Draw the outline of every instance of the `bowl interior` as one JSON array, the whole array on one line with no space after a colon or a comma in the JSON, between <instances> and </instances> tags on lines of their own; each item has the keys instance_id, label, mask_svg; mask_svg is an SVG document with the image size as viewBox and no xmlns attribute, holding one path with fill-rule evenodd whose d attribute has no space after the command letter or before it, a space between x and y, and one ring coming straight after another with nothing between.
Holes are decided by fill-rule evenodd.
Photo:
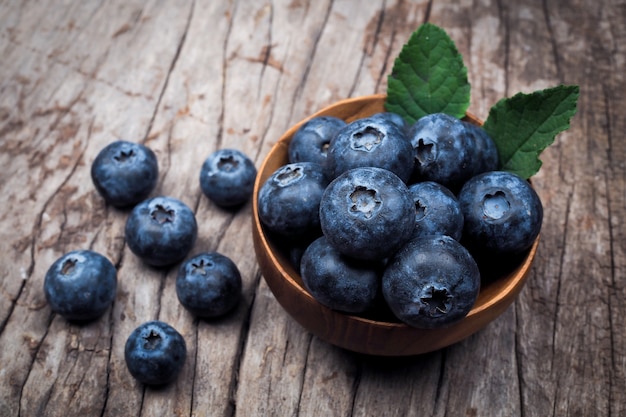
<instances>
[{"instance_id":1,"label":"bowl interior","mask_svg":"<svg viewBox=\"0 0 626 417\"><path fill-rule=\"evenodd\" d=\"M348 122L383 111L385 95L374 95L340 101L316 113L293 126L284 134L270 151L259 170L253 193L253 235L255 251L260 268L265 280L276 298L285 310L305 328L327 342L346 349L367 354L389 356L401 356L425 353L453 344L469 336L503 313L514 300L524 285L537 249L538 238L527 252L513 259L506 259L481 272L484 279L475 305L466 317L453 325L440 329L416 329L400 322L384 309L367 316L352 315L331 310L320 304L305 290L298 271L293 267L288 254L274 236L267 235L259 219L257 201L259 188L275 170L288 162L287 149L292 136L301 125L311 118L319 116L335 116ZM469 113L465 119L480 126L480 121Z\"/></svg>"}]
</instances>

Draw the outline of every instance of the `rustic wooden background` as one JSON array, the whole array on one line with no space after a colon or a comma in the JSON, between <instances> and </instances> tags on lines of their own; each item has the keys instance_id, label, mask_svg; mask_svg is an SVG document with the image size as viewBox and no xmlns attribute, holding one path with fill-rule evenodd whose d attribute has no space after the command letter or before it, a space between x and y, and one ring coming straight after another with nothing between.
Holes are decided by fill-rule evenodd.
<instances>
[{"instance_id":1,"label":"rustic wooden background","mask_svg":"<svg viewBox=\"0 0 626 417\"><path fill-rule=\"evenodd\" d=\"M0 6L0 193L3 203L0 218L0 416L544 416L626 416L626 110L626 4L623 0L527 1L287 0L190 0L38 1L2 0ZM344 352L309 335L280 308L259 273L252 248L249 204L235 213L219 209L202 196L197 179L202 160L215 149L228 146L244 150L259 165L280 134L298 120L338 99L383 92L395 57L412 32L425 20L445 28L464 56L472 86L471 112L485 119L491 106L502 97L564 83L581 85L578 113L571 125L543 155L544 166L533 182L545 205L545 218L538 258L526 287L513 307L486 328L458 345L415 358L379 359ZM195 250L217 250L233 259L242 271L245 297L236 312L221 320L197 321L177 303L174 285L175 268L161 270L144 267L125 247L123 229L127 213L105 205L88 177L91 162L102 147L119 138L145 143L157 152L161 170L157 193L179 197L196 211L200 234ZM43 276L52 262L64 252L87 247L107 255L118 268L119 290L113 307L102 319L85 326L72 325L50 311L42 292ZM126 336L141 322L156 318L169 322L184 335L190 353L178 382L162 389L145 388L130 377L122 357Z\"/></svg>"}]
</instances>

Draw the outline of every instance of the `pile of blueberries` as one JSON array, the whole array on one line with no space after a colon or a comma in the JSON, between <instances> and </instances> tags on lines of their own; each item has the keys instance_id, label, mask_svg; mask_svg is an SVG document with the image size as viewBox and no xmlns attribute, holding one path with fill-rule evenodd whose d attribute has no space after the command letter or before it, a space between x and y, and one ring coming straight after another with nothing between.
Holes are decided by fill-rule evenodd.
<instances>
[{"instance_id":1,"label":"pile of blueberries","mask_svg":"<svg viewBox=\"0 0 626 417\"><path fill-rule=\"evenodd\" d=\"M527 181L512 173L500 170L497 147L482 127L441 113L426 115L409 126L396 114L384 112L349 122L330 116L313 117L294 133L288 148L288 163L272 173L258 191L258 215L267 232L289 252L291 261L300 273L304 286L317 301L331 309L352 314L366 315L383 305L395 319L414 327L428 329L444 327L459 321L470 312L492 265L524 254L538 237L544 212L539 197Z\"/></svg>"},{"instance_id":2,"label":"pile of blueberries","mask_svg":"<svg viewBox=\"0 0 626 417\"><path fill-rule=\"evenodd\" d=\"M131 251L145 263L154 267L169 267L184 260L194 246L197 236L197 223L193 211L180 200L166 196L149 197L156 187L159 172L156 154L149 148L141 144L118 140L103 148L92 163L91 176L96 189L109 205L130 210L125 227L125 239ZM65 253L51 265L44 279L44 293L52 311L73 322L86 322L100 318L114 301L117 287L117 270L110 260L95 251L80 249ZM176 293L181 304L197 317L212 318L222 316L235 308L241 298L242 284L240 272L231 259L217 252L201 252L181 263L176 280ZM186 344L181 334L169 324L158 320L142 323L129 336L125 345L125 360L130 373L140 382L151 385L161 385L171 382L181 370L186 358ZM251 195L257 173L253 162L242 152L232 149L221 149L208 156L200 170L200 185L204 194L218 206L236 208L246 202Z\"/></svg>"},{"instance_id":3,"label":"pile of blueberries","mask_svg":"<svg viewBox=\"0 0 626 417\"><path fill-rule=\"evenodd\" d=\"M539 234L543 213L541 201L528 182L512 173L499 170L497 147L482 128L443 114L427 115L408 127L400 116L392 113L380 113L348 123L330 115L311 119L297 130L289 144L288 163L274 172L258 190L258 216L266 229L289 252L307 290L322 304L334 310L354 314L366 314L384 304L398 320L419 328L441 328L463 319L475 303L483 277L481 265L525 253ZM202 252L185 260L196 243L198 230L194 212L180 200L166 196L149 197L158 183L158 163L154 152L145 145L119 140L101 150L90 167L93 184L108 205L130 210L125 224L125 239L130 250L147 265L166 268L181 262L176 279L176 293L181 304L193 314L207 319L222 316L235 308L241 296L242 284L240 272L231 259L217 252ZM110 260L93 250L78 249L64 254L51 265L44 278L44 293L52 311L73 322L93 321L103 315L116 298L117 270ZM186 358L186 342L179 332L164 321L152 320L139 325L127 338L124 357L130 373L143 384L158 385L172 381L181 370ZM200 185L203 193L218 206L236 208L246 202L252 193L257 172L253 162L239 150L221 149L208 156L200 170Z\"/></svg>"}]
</instances>

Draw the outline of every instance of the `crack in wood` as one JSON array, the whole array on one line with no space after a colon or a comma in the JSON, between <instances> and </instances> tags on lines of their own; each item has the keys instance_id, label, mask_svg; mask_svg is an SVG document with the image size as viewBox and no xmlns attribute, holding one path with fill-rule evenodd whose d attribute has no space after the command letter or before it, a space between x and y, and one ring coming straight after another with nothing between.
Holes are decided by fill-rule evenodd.
<instances>
[{"instance_id":1,"label":"crack in wood","mask_svg":"<svg viewBox=\"0 0 626 417\"><path fill-rule=\"evenodd\" d=\"M152 115L148 123L145 135L142 141L145 144L150 136L156 116L160 109L161 103L168 86L170 78L176 66L176 64L180 56L188 34L192 19L195 6L195 0L192 0L188 16L182 33L180 37L174 54L168 69L158 97L156 101Z\"/></svg>"}]
</instances>

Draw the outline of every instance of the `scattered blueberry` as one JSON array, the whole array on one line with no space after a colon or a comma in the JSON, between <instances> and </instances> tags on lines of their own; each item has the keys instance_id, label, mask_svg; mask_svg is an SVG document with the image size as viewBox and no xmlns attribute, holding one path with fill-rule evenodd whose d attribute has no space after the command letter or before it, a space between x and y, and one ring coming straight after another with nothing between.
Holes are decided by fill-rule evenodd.
<instances>
[{"instance_id":1,"label":"scattered blueberry","mask_svg":"<svg viewBox=\"0 0 626 417\"><path fill-rule=\"evenodd\" d=\"M90 250L76 250L64 254L53 263L45 275L44 284L44 290L45 296L52 310L66 319L72 321L89 321L101 317L114 300L117 286L117 271L111 262L101 254Z\"/></svg>"},{"instance_id":2,"label":"scattered blueberry","mask_svg":"<svg viewBox=\"0 0 626 417\"><path fill-rule=\"evenodd\" d=\"M415 209L408 188L400 178L386 169L371 167L364 167L346 171L329 184L322 197L320 204L320 221L322 230L329 242L342 254L356 258L373 260L387 258L407 242L415 227Z\"/></svg>"},{"instance_id":3,"label":"scattered blueberry","mask_svg":"<svg viewBox=\"0 0 626 417\"><path fill-rule=\"evenodd\" d=\"M125 230L125 235L127 243L132 252L148 264L155 266L164 266L173 264L183 259L189 252L195 243L197 236L197 224L193 211L181 201L171 197L159 196L144 201L134 207L127 219Z\"/></svg>"},{"instance_id":4,"label":"scattered blueberry","mask_svg":"<svg viewBox=\"0 0 626 417\"><path fill-rule=\"evenodd\" d=\"M495 254L513 254L522 252L530 247L539 234L543 218L543 208L540 199L528 182L515 174L503 171L494 171L481 174L471 179L463 186L458 197L465 220L463 242L474 251Z\"/></svg>"},{"instance_id":5,"label":"scattered blueberry","mask_svg":"<svg viewBox=\"0 0 626 417\"><path fill-rule=\"evenodd\" d=\"M229 258L217 252L206 252L197 255L186 261L180 267L176 281L176 293L181 304L192 313L198 317L211 318L221 316L233 309L238 303L241 297L242 283L240 272L234 262Z\"/></svg>"},{"instance_id":6,"label":"scattered blueberry","mask_svg":"<svg viewBox=\"0 0 626 417\"><path fill-rule=\"evenodd\" d=\"M305 287L318 302L332 309L350 313L363 313L375 304L379 292L380 278L382 270L379 264L365 262L344 256L334 249L323 235L308 246L302 257L300 272Z\"/></svg>"},{"instance_id":7,"label":"scattered blueberry","mask_svg":"<svg viewBox=\"0 0 626 417\"><path fill-rule=\"evenodd\" d=\"M414 160L412 147L406 136L405 132L398 127L392 122L381 117L375 118L370 117L353 121L337 132L336 136L330 143L328 150L328 166L334 178L350 169L361 167L375 167L387 169L395 174L404 181L408 181L413 171Z\"/></svg>"},{"instance_id":8,"label":"scattered blueberry","mask_svg":"<svg viewBox=\"0 0 626 417\"><path fill-rule=\"evenodd\" d=\"M156 186L158 178L158 165L156 157L153 151L144 145L120 140L109 144L100 151L93 162L91 168L91 178L97 190L108 204L118 207L126 207L134 205L147 198Z\"/></svg>"},{"instance_id":9,"label":"scattered blueberry","mask_svg":"<svg viewBox=\"0 0 626 417\"><path fill-rule=\"evenodd\" d=\"M132 376L142 383L148 385L162 385L172 382L180 372L185 362L187 352L185 340L179 332L167 323L155 320L143 323L130 334L126 342L124 354L127 367Z\"/></svg>"},{"instance_id":10,"label":"scattered blueberry","mask_svg":"<svg viewBox=\"0 0 626 417\"><path fill-rule=\"evenodd\" d=\"M303 162L313 162L325 167L327 158L327 150L330 142L337 132L346 125L346 122L338 118L330 116L320 116L311 119L303 124L294 134L289 144L288 153L288 159L290 163Z\"/></svg>"},{"instance_id":11,"label":"scattered blueberry","mask_svg":"<svg viewBox=\"0 0 626 417\"><path fill-rule=\"evenodd\" d=\"M271 175L259 189L258 198L258 212L260 220L268 230L281 236L298 240L311 238L310 236L319 235L319 206L322 195L328 183L328 180L321 165L310 162L302 162L284 165Z\"/></svg>"},{"instance_id":12,"label":"scattered blueberry","mask_svg":"<svg viewBox=\"0 0 626 417\"><path fill-rule=\"evenodd\" d=\"M462 236L464 219L459 202L452 192L442 185L431 181L426 181L409 185L409 191L414 202L415 210L415 229L414 236L437 235L448 235L456 240L460 240Z\"/></svg>"},{"instance_id":13,"label":"scattered blueberry","mask_svg":"<svg viewBox=\"0 0 626 417\"><path fill-rule=\"evenodd\" d=\"M475 303L480 289L480 274L477 264L465 247L448 235L416 237L408 243L390 259L383 274L382 283L382 292L387 303L398 319L413 327L430 329L444 327L459 321L467 315Z\"/></svg>"},{"instance_id":14,"label":"scattered blueberry","mask_svg":"<svg viewBox=\"0 0 626 417\"><path fill-rule=\"evenodd\" d=\"M238 206L246 202L250 197L252 193L257 172L253 162L243 152L233 149L220 149L209 155L202 165L200 173L200 185L203 192L208 198L216 204L223 207L229 207Z\"/></svg>"}]
</instances>

